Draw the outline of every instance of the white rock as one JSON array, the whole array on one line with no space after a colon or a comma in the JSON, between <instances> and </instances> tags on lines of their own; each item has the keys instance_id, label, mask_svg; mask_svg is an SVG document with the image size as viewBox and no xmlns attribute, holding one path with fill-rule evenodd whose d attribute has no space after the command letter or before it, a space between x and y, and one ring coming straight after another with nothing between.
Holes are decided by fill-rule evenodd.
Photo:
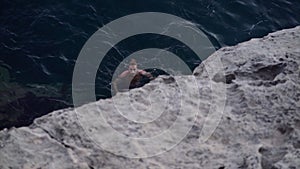
<instances>
[{"instance_id":1,"label":"white rock","mask_svg":"<svg viewBox=\"0 0 300 169\"><path fill-rule=\"evenodd\" d=\"M164 168L208 168L224 169L238 168L257 169L286 168L300 168L300 73L299 69L300 61L300 27L279 31L260 39L253 39L235 46L222 48L216 52L195 69L194 76L168 77L162 76L141 88L130 91L131 101L125 103L126 93L120 93L112 99L101 100L97 102L84 105L78 108L59 110L37 119L31 126L0 131L0 168ZM204 142L199 142L203 134L209 131L201 131L209 121L214 123L218 116L211 116L210 107L212 112L219 111L220 105L224 100L226 103L221 121L211 137ZM171 128L176 120L182 123L176 130L172 130L159 140L144 140L132 142L128 139L120 140L111 133L112 128L125 136L149 138L158 135ZM125 110L132 101L133 106L121 115L115 108L113 101L119 101L120 110ZM115 154L138 157L152 155L154 152L165 152L156 156L141 159L124 157ZM217 59L221 59L224 69L225 79L219 66L215 63ZM125 118L127 116L147 123L135 123ZM153 114L142 113L138 115L138 111L147 111L150 105ZM166 153L164 147L178 143ZM181 142L180 136L185 135L186 129L191 127L191 129ZM226 90L226 100L222 99L223 85ZM195 111L199 113L195 122L193 120L193 115ZM84 131L82 124L89 125L89 130ZM136 108L136 115L129 114ZM149 123L147 119L158 118ZM101 120L100 114L104 116L106 121ZM195 93L195 86L199 88ZM193 81L196 77L196 86ZM152 96L147 99L143 96ZM104 150L101 146L109 149Z\"/></svg>"}]
</instances>

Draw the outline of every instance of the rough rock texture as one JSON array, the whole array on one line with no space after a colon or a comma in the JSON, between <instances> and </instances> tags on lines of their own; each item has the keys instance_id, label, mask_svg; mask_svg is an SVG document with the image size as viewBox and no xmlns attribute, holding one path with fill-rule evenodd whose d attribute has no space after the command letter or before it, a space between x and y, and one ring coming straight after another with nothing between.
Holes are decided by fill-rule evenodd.
<instances>
[{"instance_id":1,"label":"rough rock texture","mask_svg":"<svg viewBox=\"0 0 300 169\"><path fill-rule=\"evenodd\" d=\"M0 131L0 168L196 168L229 169L233 168L248 169L295 169L300 168L300 72L300 27L279 31L260 39L254 39L236 46L223 48L213 54L194 71L194 76L169 77L160 77L141 88L130 91L134 106L138 109L146 109L150 102L142 97L149 94L156 88L165 93L164 98L176 100L176 96L171 93L177 93L176 82L181 82L187 86L192 85L191 78L196 77L199 87L199 99L195 93L185 91L187 96L183 100L182 108L188 110L199 109L199 113L195 122L187 136L176 146L170 150L157 156L142 159L119 156L99 148L83 130L73 109L66 109L53 112L36 120L32 126ZM176 103L170 102L166 108L166 113L162 114L158 120L148 125L132 123L116 114L114 109L112 99L106 99L77 108L78 118L96 119L98 109L107 112L107 121L113 128L126 135L137 137L144 135L158 134L160 130L165 130L173 123L180 108ZM211 137L204 143L199 143L199 137L203 124L214 99L218 99L218 95L213 95L210 87L215 84L224 84L226 88L226 104L222 118L217 128ZM213 67L216 58L220 58L224 66L225 78L223 78L221 72L214 72L210 81L205 65ZM115 96L116 100L124 98L126 93L121 93ZM131 148L118 150L125 153ZM195 105L199 100L199 108ZM159 145L153 144L152 149ZM153 109L159 109L159 105Z\"/></svg>"}]
</instances>

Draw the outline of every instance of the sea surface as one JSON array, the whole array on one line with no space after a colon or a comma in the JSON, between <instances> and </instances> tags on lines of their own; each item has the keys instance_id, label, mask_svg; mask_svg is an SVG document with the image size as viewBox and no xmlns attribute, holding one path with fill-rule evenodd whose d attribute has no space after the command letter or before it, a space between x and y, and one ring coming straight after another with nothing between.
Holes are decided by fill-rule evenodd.
<instances>
[{"instance_id":1,"label":"sea surface","mask_svg":"<svg viewBox=\"0 0 300 169\"><path fill-rule=\"evenodd\" d=\"M145 1L137 0L71 0L67 1L33 0L24 1L18 0L1 0L0 5L0 129L7 127L29 125L33 119L48 113L54 110L73 106L71 94L71 84L74 65L81 49L90 36L104 25L120 17L139 12L161 12L176 15L192 22L207 35L216 49L226 46L231 46L250 39L264 36L271 32L300 25L300 1L296 0L188 0L149 0ZM193 70L201 61L197 60L188 48L173 39L157 35L147 34L129 38L118 44L107 54L103 69L99 70L96 79L96 94L98 99L111 97L110 82L116 67L122 60L135 51L145 48L158 48L167 49L172 52L183 55L184 59ZM164 72L152 71L156 76Z\"/></svg>"}]
</instances>

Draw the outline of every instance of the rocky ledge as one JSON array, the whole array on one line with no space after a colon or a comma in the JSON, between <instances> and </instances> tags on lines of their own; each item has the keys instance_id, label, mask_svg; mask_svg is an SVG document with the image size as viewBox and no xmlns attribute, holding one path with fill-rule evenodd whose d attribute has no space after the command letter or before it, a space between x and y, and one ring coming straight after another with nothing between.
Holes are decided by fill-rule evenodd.
<instances>
[{"instance_id":1,"label":"rocky ledge","mask_svg":"<svg viewBox=\"0 0 300 169\"><path fill-rule=\"evenodd\" d=\"M132 90L127 93L120 93L112 99L101 100L73 109L65 109L56 111L35 120L33 124L28 127L5 129L0 132L0 168L126 168L169 168L246 169L295 169L300 168L300 85L300 27L272 33L265 37L248 41L235 46L222 48L213 54L196 68L193 75L172 77L162 76L141 88ZM159 134L161 130L168 130L176 120L176 116L181 113L177 110L195 111L199 112L194 122L190 116L181 122L192 122L191 129L183 139L178 141L174 139L177 145L165 150L160 146L171 140L159 140L147 148L139 142L135 142L134 146L121 140L109 140L110 136L106 131L103 124L84 130L82 119L93 124L99 117L99 112L104 112L108 124L117 131L128 137L148 137ZM146 110L149 105L154 104L151 109L155 111L165 110L157 119L148 123L137 123L130 121L117 113L115 106L116 100L120 105L120 109L125 110L132 106L139 110ZM209 111L218 102L214 100L224 101L225 105L222 116L216 128L211 136L203 142L199 142L202 131L207 129L203 125L210 121ZM179 99L174 94L182 92L176 88L179 83L185 86L193 86L192 79L197 80L199 94L185 90L180 106L175 102ZM112 146L103 145L111 149L103 149L91 135L96 133L103 140L108 140L116 145ZM217 88L215 93L211 87L220 85L225 86L226 101L221 96ZM146 156L152 150L162 152L147 158L138 158ZM215 63L217 59L221 60L223 65L223 73L219 71L220 67ZM128 105L121 101L127 96L131 97ZM165 99L169 99L167 106L161 107ZM146 99L149 94L153 97L152 102ZM134 119L128 110L127 115ZM160 93L164 93L162 97L157 97ZM127 156L136 155L133 159ZM176 137L169 133L171 138ZM151 95L153 91L158 92Z\"/></svg>"}]
</instances>

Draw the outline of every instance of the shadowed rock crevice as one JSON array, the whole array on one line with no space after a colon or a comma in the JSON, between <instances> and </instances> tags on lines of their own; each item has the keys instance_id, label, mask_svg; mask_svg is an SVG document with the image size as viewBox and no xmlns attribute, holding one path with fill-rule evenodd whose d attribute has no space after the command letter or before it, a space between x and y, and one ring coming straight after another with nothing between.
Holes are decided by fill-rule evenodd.
<instances>
[{"instance_id":1,"label":"shadowed rock crevice","mask_svg":"<svg viewBox=\"0 0 300 169\"><path fill-rule=\"evenodd\" d=\"M236 79L236 75L234 73L228 74L225 75L225 76L220 73L216 74L212 79L214 81L218 83L219 82L225 83L228 84L232 83L234 79L235 80Z\"/></svg>"},{"instance_id":2,"label":"shadowed rock crevice","mask_svg":"<svg viewBox=\"0 0 300 169\"><path fill-rule=\"evenodd\" d=\"M261 155L262 155L262 159L261 163L262 169L271 169L278 168L274 166L275 163L279 161L283 159L283 158L287 153L287 149L283 148L276 148L262 147L258 150Z\"/></svg>"},{"instance_id":3,"label":"shadowed rock crevice","mask_svg":"<svg viewBox=\"0 0 300 169\"><path fill-rule=\"evenodd\" d=\"M66 148L69 149L69 148L72 149L72 147L71 146L66 144L61 140L58 139L52 135L46 130L41 127L38 127L45 132L50 138L54 140L59 144L60 144Z\"/></svg>"},{"instance_id":4,"label":"shadowed rock crevice","mask_svg":"<svg viewBox=\"0 0 300 169\"><path fill-rule=\"evenodd\" d=\"M284 68L285 68L287 64L285 63L276 63L278 64L270 65L266 65L258 64L253 66L253 67L246 69L246 72L244 72L245 68L240 69L233 72L229 72L224 75L221 73L216 74L212 79L213 81L218 82L222 82L228 84L232 83L234 79L245 80L251 80L255 81L259 80L264 81L273 81L276 77L278 75L283 72L284 72ZM275 85L278 83L281 83L278 81L274 81Z\"/></svg>"},{"instance_id":5,"label":"shadowed rock crevice","mask_svg":"<svg viewBox=\"0 0 300 169\"><path fill-rule=\"evenodd\" d=\"M274 80L277 75L283 72L286 65L285 63L276 63L278 64L270 65L262 65L258 64L253 66L252 70L255 70L251 72L236 72L237 76L241 76L239 78L243 79L244 78L255 80L271 81ZM257 70L254 69L256 68Z\"/></svg>"}]
</instances>

